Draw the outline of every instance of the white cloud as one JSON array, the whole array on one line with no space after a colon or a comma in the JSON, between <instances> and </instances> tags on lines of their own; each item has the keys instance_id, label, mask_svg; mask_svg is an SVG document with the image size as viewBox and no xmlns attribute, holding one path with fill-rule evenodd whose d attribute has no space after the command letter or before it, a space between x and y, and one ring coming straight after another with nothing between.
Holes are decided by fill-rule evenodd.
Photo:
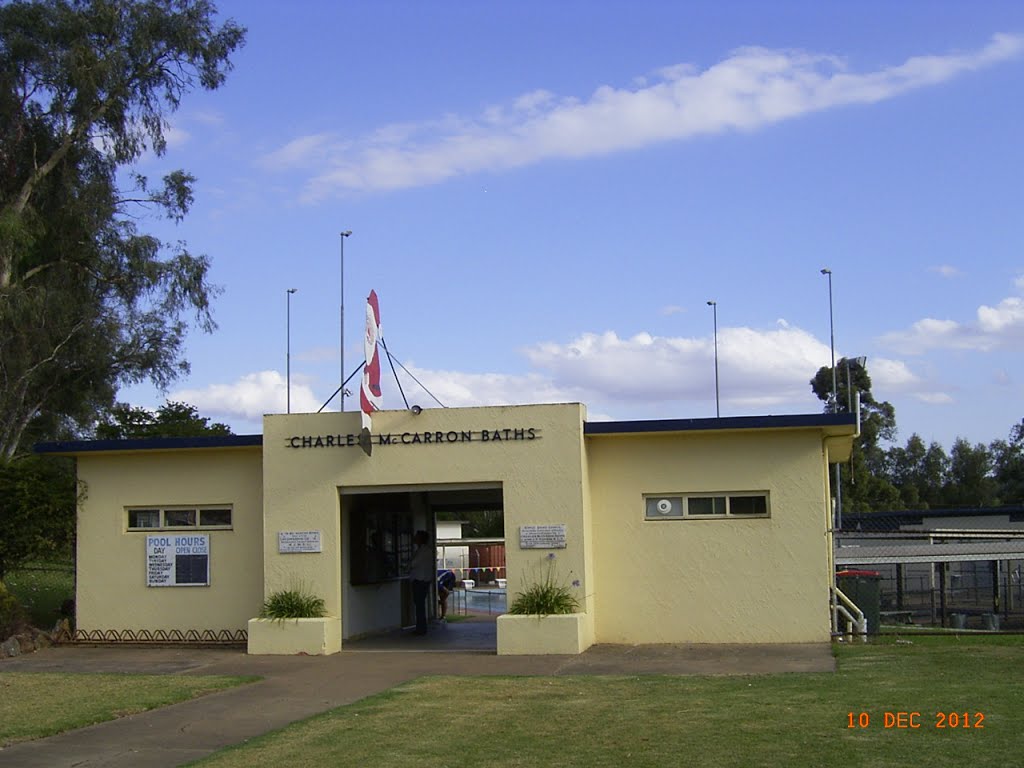
<instances>
[{"instance_id":1,"label":"white cloud","mask_svg":"<svg viewBox=\"0 0 1024 768\"><path fill-rule=\"evenodd\" d=\"M586 403L590 420L617 418L665 418L693 408L694 403L713 403L715 394L713 338L662 337L643 332L627 338L610 331L602 333L584 333L568 342L542 342L522 350L532 369L524 373L470 372L424 368L409 362L400 373L407 402L426 408L439 407L434 398L449 407L568 402ZM807 332L780 320L775 329L719 328L719 372L722 409L725 414L816 412L822 407L810 390L810 380L819 368L830 364L830 347ZM235 383L180 390L169 397L194 404L202 413L221 419L258 425L264 413L285 412L285 379L278 371L262 371L241 376ZM903 361L873 356L868 364L876 397L887 400L894 394L912 397L929 404L942 405L954 402L952 397L913 372ZM328 391L315 394L308 376L292 376L292 412L316 412ZM385 408L401 408L401 394L391 376L383 377ZM348 403L352 409L357 394ZM349 387L357 393L358 384Z\"/></svg>"},{"instance_id":2,"label":"white cloud","mask_svg":"<svg viewBox=\"0 0 1024 768\"><path fill-rule=\"evenodd\" d=\"M912 57L900 65L855 74L837 57L796 51L746 47L702 71L689 64L671 65L625 89L602 84L587 98L561 97L541 89L524 94L505 105L490 106L475 117L447 115L438 120L385 127L358 141L339 143L328 132L299 137L262 159L264 166L277 169L317 169L303 193L307 201L318 200L342 190L386 190L435 184L456 176L526 166L553 158L578 158L632 150L660 143L737 130L750 130L839 106L877 102L1018 56L1024 48L1024 37L999 33L982 49L967 53Z\"/></svg>"},{"instance_id":3,"label":"white cloud","mask_svg":"<svg viewBox=\"0 0 1024 768\"><path fill-rule=\"evenodd\" d=\"M657 337L643 332L625 340L612 331L601 334L587 333L566 344L550 342L536 345L526 350L527 357L533 365L548 372L558 387L579 393L584 401L617 401L620 405L708 398L714 394L714 347L712 338L685 338ZM719 329L719 374L722 399L735 405L749 407L813 402L809 382L819 366L829 364L830 348L799 328L762 330L740 327Z\"/></svg>"},{"instance_id":4,"label":"white cloud","mask_svg":"<svg viewBox=\"0 0 1024 768\"><path fill-rule=\"evenodd\" d=\"M922 382L920 378L912 372L904 362L878 357L869 359L867 367L872 381L872 389L895 391L906 391L920 386Z\"/></svg>"},{"instance_id":5,"label":"white cloud","mask_svg":"<svg viewBox=\"0 0 1024 768\"><path fill-rule=\"evenodd\" d=\"M611 331L603 333L585 333L566 343L542 342L523 350L534 371L520 375L431 370L408 365L411 372L446 406L465 406L546 402L583 402L589 406L588 419L657 417L680 412L680 403L708 402L714 399L714 351L712 338L661 337L642 332L626 339ZM778 329L721 328L719 332L719 374L722 409L732 413L787 412L815 412L821 408L808 383L818 369L830 363L830 346L806 332L781 321ZM868 360L875 394L883 400L894 394L910 396L931 404L952 403L952 398L910 370L903 361L878 357ZM432 399L413 384L404 384L409 400L425 407L433 405ZM395 402L397 390L387 394L387 402Z\"/></svg>"},{"instance_id":6,"label":"white cloud","mask_svg":"<svg viewBox=\"0 0 1024 768\"><path fill-rule=\"evenodd\" d=\"M1024 299L1017 297L1009 297L1002 300L994 307L982 305L976 310L975 322L963 323L948 319L925 318L912 324L909 329L885 333L880 340L884 345L906 354L922 354L932 349L961 349L988 352L1000 347L1018 343L1024 338Z\"/></svg>"},{"instance_id":7,"label":"white cloud","mask_svg":"<svg viewBox=\"0 0 1024 768\"><path fill-rule=\"evenodd\" d=\"M271 170L310 169L319 167L327 158L331 151L337 152L339 148L333 135L327 132L298 137L282 147L259 158L259 164Z\"/></svg>"},{"instance_id":8,"label":"white cloud","mask_svg":"<svg viewBox=\"0 0 1024 768\"><path fill-rule=\"evenodd\" d=\"M1024 273L1015 279L1014 284L1017 289L1024 292Z\"/></svg>"},{"instance_id":9,"label":"white cloud","mask_svg":"<svg viewBox=\"0 0 1024 768\"><path fill-rule=\"evenodd\" d=\"M667 305L659 309L659 314L665 317L687 312L686 308L678 305Z\"/></svg>"},{"instance_id":10,"label":"white cloud","mask_svg":"<svg viewBox=\"0 0 1024 768\"><path fill-rule=\"evenodd\" d=\"M948 265L938 265L928 268L932 271L944 278L954 278L959 276L963 273L954 266Z\"/></svg>"},{"instance_id":11,"label":"white cloud","mask_svg":"<svg viewBox=\"0 0 1024 768\"><path fill-rule=\"evenodd\" d=\"M1024 300L1017 297L1011 297L1002 300L996 307L990 307L983 305L977 310L978 326L981 332L987 334L1001 334L1013 330L1021 330L1024 326Z\"/></svg>"},{"instance_id":12,"label":"white cloud","mask_svg":"<svg viewBox=\"0 0 1024 768\"><path fill-rule=\"evenodd\" d=\"M168 148L173 149L179 148L188 142L191 137L190 133L179 126L173 125L169 125L164 128L163 135Z\"/></svg>"},{"instance_id":13,"label":"white cloud","mask_svg":"<svg viewBox=\"0 0 1024 768\"><path fill-rule=\"evenodd\" d=\"M191 403L203 414L208 414L214 418L241 419L258 423L266 413L285 413L287 402L286 378L277 371L268 370L247 374L230 384L213 384L203 388L179 390L169 395L169 399ZM291 405L293 412L315 412L322 404L313 393L306 377L292 375Z\"/></svg>"},{"instance_id":14,"label":"white cloud","mask_svg":"<svg viewBox=\"0 0 1024 768\"><path fill-rule=\"evenodd\" d=\"M204 125L213 126L221 126L225 124L226 120L224 114L220 112L211 110L196 111L191 113L191 120Z\"/></svg>"},{"instance_id":15,"label":"white cloud","mask_svg":"<svg viewBox=\"0 0 1024 768\"><path fill-rule=\"evenodd\" d=\"M955 403L954 399L946 393L938 392L923 392L914 394L915 398L925 403L935 405L945 405Z\"/></svg>"},{"instance_id":16,"label":"white cloud","mask_svg":"<svg viewBox=\"0 0 1024 768\"><path fill-rule=\"evenodd\" d=\"M431 370L408 364L407 369L445 406L450 407L567 402L581 402L580 393L569 387L558 387L548 377L535 373L518 375L495 373L470 373L446 370ZM422 388L414 383L410 385L403 375L403 386L410 404L417 404L424 408L436 406L434 399ZM397 390L389 393L390 384L385 382L385 402L394 403L398 397Z\"/></svg>"}]
</instances>

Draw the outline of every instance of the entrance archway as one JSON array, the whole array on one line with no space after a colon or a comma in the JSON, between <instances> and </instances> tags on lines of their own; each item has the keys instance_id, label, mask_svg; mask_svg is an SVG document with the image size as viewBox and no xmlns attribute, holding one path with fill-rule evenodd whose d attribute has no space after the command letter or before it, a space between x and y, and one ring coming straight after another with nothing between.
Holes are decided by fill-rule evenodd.
<instances>
[{"instance_id":1,"label":"entrance archway","mask_svg":"<svg viewBox=\"0 0 1024 768\"><path fill-rule=\"evenodd\" d=\"M448 524L485 513L491 517L498 514L497 529L503 532L503 497L501 483L491 483L348 487L340 488L341 532L342 642L374 645L369 639L390 635L395 639L404 636L402 630L412 625L414 620L409 582L405 577L413 551L413 536L418 529L427 531L438 552L438 568L455 570L460 586L497 588L498 570L471 564L471 554L480 560L480 545L464 535L442 537L442 546L438 547L438 518L446 518ZM463 635L473 634L475 644L481 643L481 632L456 629L445 633L456 646ZM464 587L449 604L450 611L469 596ZM428 602L431 620L437 617L436 592ZM486 537L485 545L503 544L502 537ZM439 632L430 645L444 641ZM449 524L444 531L447 535L452 529Z\"/></svg>"}]
</instances>

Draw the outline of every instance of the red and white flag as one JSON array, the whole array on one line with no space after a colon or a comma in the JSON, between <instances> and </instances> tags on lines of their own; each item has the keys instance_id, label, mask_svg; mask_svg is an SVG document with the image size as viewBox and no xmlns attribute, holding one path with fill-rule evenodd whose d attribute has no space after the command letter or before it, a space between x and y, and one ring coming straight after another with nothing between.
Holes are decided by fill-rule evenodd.
<instances>
[{"instance_id":1,"label":"red and white flag","mask_svg":"<svg viewBox=\"0 0 1024 768\"><path fill-rule=\"evenodd\" d=\"M378 342L380 338L380 314L378 298L373 289L367 298L366 313L366 330L364 338L364 349L365 361L360 390L360 400L362 429L360 437L360 444L369 456L370 453L370 437L373 412L382 408L382 395L380 381L380 363L378 351Z\"/></svg>"}]
</instances>

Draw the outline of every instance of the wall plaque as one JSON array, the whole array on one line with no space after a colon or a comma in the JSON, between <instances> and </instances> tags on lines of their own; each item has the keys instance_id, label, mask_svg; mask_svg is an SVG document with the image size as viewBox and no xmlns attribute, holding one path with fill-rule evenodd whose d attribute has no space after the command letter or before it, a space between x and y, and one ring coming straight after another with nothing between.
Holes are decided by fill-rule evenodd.
<instances>
[{"instance_id":1,"label":"wall plaque","mask_svg":"<svg viewBox=\"0 0 1024 768\"><path fill-rule=\"evenodd\" d=\"M520 526L520 549L559 549L566 548L566 524Z\"/></svg>"},{"instance_id":2,"label":"wall plaque","mask_svg":"<svg viewBox=\"0 0 1024 768\"><path fill-rule=\"evenodd\" d=\"M278 531L279 553L322 553L321 531Z\"/></svg>"}]
</instances>

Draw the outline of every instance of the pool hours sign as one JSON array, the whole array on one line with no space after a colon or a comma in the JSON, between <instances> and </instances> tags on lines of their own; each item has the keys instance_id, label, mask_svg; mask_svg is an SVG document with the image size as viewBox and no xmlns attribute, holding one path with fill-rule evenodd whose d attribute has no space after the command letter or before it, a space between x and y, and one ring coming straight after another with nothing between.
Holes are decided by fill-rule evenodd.
<instances>
[{"instance_id":1,"label":"pool hours sign","mask_svg":"<svg viewBox=\"0 0 1024 768\"><path fill-rule=\"evenodd\" d=\"M154 587L183 586L209 586L209 534L189 534L187 535L151 535L146 537L147 586Z\"/></svg>"}]
</instances>

